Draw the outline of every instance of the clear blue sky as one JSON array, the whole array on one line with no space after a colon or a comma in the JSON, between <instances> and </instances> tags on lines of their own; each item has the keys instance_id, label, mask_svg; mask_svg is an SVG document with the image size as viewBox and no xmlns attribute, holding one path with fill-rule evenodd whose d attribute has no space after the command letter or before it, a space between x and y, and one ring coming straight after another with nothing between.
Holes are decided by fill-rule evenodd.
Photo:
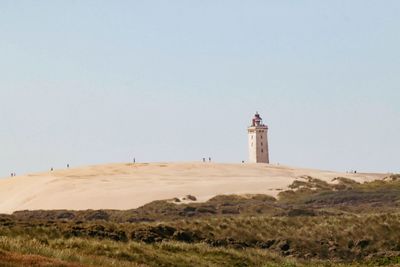
<instances>
[{"instance_id":1,"label":"clear blue sky","mask_svg":"<svg viewBox=\"0 0 400 267\"><path fill-rule=\"evenodd\" d=\"M0 4L0 176L7 176L14 171L18 174L64 167L69 162L72 166L112 162L126 162L135 157L139 161L191 161L210 156L219 162L238 162L247 159L247 128L255 111L259 111L270 128L270 155L272 162L290 165L325 169L394 172L400 172L400 1L264 1L210 1L71 1L26 1L2 0Z\"/></svg>"}]
</instances>

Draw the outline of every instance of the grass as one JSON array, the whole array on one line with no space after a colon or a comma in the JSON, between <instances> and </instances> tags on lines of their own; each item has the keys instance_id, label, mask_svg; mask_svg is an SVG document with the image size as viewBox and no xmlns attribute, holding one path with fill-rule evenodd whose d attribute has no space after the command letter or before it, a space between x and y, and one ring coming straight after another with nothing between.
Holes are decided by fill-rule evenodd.
<instances>
[{"instance_id":1,"label":"grass","mask_svg":"<svg viewBox=\"0 0 400 267\"><path fill-rule=\"evenodd\" d=\"M220 248L214 248L202 243L196 244L188 244L177 242L164 242L153 244L146 244L135 242L122 243L108 240L90 240L81 238L63 239L56 239L44 244L36 239L19 238L0 238L0 247L4 250L17 252L21 255L41 255L36 257L45 263L50 259L57 259L52 262L57 262L61 265L67 262L75 262L76 266L175 266L262 266L266 261L270 262L270 266L280 266L292 261L286 260L277 255L257 249L250 249L240 250Z\"/></svg>"},{"instance_id":2,"label":"grass","mask_svg":"<svg viewBox=\"0 0 400 267\"><path fill-rule=\"evenodd\" d=\"M229 248L219 248L211 247L204 243L192 244L187 244L179 242L163 242L152 244L146 244L135 242L130 242L124 243L107 240L90 240L81 238L63 239L55 239L48 243L44 244L38 240L19 237L20 238L4 238L0 239L0 245L3 250L14 251L12 255L19 255L19 258L29 258L35 260L37 265L40 266L48 264L60 266L376 266L376 264L391 264L398 263L399 258L383 258L379 261L371 261L363 263L352 262L345 264L339 262L335 263L317 260L308 261L291 258L286 258L281 255L266 250L249 248L240 250ZM4 254L0 253L0 264L4 258ZM10 259L9 255L5 259Z\"/></svg>"}]
</instances>

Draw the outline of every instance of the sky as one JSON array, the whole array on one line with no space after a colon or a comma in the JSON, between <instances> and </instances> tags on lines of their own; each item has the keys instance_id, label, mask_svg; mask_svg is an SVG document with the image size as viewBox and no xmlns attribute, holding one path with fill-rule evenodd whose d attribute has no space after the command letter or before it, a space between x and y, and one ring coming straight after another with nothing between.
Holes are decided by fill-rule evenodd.
<instances>
[{"instance_id":1,"label":"sky","mask_svg":"<svg viewBox=\"0 0 400 267\"><path fill-rule=\"evenodd\" d=\"M8 177L12 171L21 174L59 168L116 162L128 162L136 158L137 162L197 161L210 156L214 161L238 163L248 158L247 129L255 112L259 112L269 127L270 158L272 163L337 171L400 172L400 15L400 1L360 0L314 1L218 0L124 1L78 0L52 1L2 0L0 6L0 177Z\"/></svg>"}]
</instances>

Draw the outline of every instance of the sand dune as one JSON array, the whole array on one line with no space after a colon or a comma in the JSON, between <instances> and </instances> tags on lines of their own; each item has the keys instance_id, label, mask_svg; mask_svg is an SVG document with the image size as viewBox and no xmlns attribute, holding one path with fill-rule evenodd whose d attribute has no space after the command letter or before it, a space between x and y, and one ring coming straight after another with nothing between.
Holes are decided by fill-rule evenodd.
<instances>
[{"instance_id":1,"label":"sand dune","mask_svg":"<svg viewBox=\"0 0 400 267\"><path fill-rule=\"evenodd\" d=\"M110 164L55 171L47 173L41 173L4 179L0 179L0 213L10 213L17 210L54 209L127 209L136 208L154 200L180 198L188 194L196 196L200 202L219 194L237 194L258 193L269 194L274 196L280 191L287 188L294 180L306 175L329 181L333 178L338 176L350 178L360 182L380 179L386 176L385 174L350 174L263 164L229 164L207 163L138 163L134 164Z\"/></svg>"}]
</instances>

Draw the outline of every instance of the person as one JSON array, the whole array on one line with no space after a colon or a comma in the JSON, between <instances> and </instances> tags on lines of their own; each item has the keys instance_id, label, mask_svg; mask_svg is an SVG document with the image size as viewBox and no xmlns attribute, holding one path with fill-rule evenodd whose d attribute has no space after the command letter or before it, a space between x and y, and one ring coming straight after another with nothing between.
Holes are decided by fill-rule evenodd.
<instances>
[{"instance_id":1,"label":"person","mask_svg":"<svg viewBox=\"0 0 400 267\"><path fill-rule=\"evenodd\" d=\"M211 162L211 157L209 157L209 162Z\"/></svg>"},{"instance_id":2,"label":"person","mask_svg":"<svg viewBox=\"0 0 400 267\"><path fill-rule=\"evenodd\" d=\"M52 166L51 171L53 171L53 167Z\"/></svg>"},{"instance_id":3,"label":"person","mask_svg":"<svg viewBox=\"0 0 400 267\"><path fill-rule=\"evenodd\" d=\"M134 157L133 159L133 163L137 162L136 161Z\"/></svg>"},{"instance_id":4,"label":"person","mask_svg":"<svg viewBox=\"0 0 400 267\"><path fill-rule=\"evenodd\" d=\"M11 177L15 176L14 175L14 173L11 173Z\"/></svg>"},{"instance_id":5,"label":"person","mask_svg":"<svg viewBox=\"0 0 400 267\"><path fill-rule=\"evenodd\" d=\"M205 162L205 158L203 158L203 162Z\"/></svg>"},{"instance_id":6,"label":"person","mask_svg":"<svg viewBox=\"0 0 400 267\"><path fill-rule=\"evenodd\" d=\"M67 164L67 168L71 167L69 166L71 165Z\"/></svg>"}]
</instances>

